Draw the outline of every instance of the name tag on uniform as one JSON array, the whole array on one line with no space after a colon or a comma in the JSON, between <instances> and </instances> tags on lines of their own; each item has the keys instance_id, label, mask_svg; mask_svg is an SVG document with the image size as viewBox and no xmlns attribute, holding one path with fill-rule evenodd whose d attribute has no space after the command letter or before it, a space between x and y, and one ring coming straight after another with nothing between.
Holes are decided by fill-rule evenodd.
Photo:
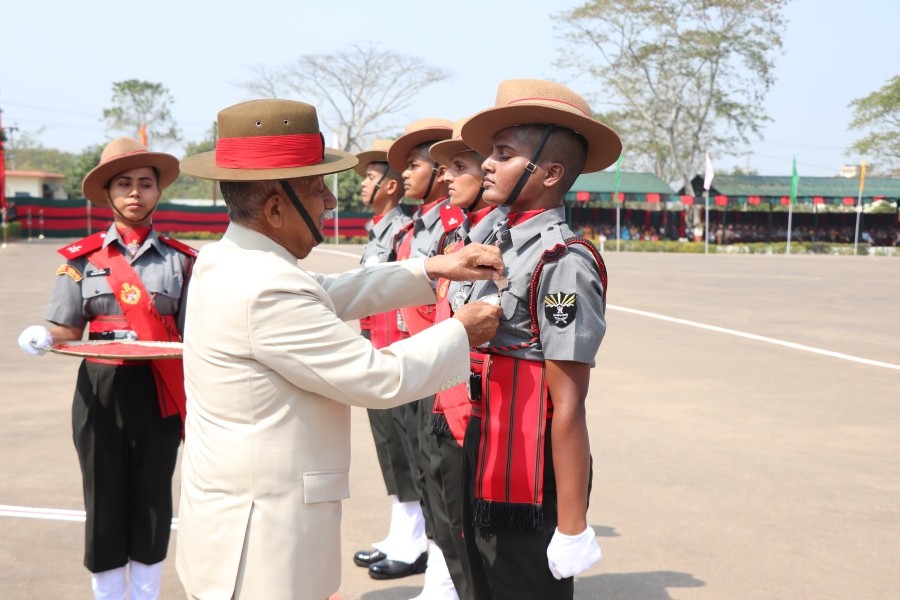
<instances>
[{"instance_id":1,"label":"name tag on uniform","mask_svg":"<svg viewBox=\"0 0 900 600\"><path fill-rule=\"evenodd\" d=\"M106 268L104 269L99 269L86 272L86 277L90 277L107 276L111 273L111 268Z\"/></svg>"}]
</instances>

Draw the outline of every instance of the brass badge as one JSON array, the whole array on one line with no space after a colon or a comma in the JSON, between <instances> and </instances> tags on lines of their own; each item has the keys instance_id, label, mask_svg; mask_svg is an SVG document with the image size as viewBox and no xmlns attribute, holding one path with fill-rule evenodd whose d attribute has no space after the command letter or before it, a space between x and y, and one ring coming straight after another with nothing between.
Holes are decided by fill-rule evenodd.
<instances>
[{"instance_id":1,"label":"brass badge","mask_svg":"<svg viewBox=\"0 0 900 600\"><path fill-rule=\"evenodd\" d=\"M448 290L450 282L449 280L443 279L438 287L437 296L438 300L442 300L446 297Z\"/></svg>"},{"instance_id":2,"label":"brass badge","mask_svg":"<svg viewBox=\"0 0 900 600\"><path fill-rule=\"evenodd\" d=\"M122 302L131 305L135 305L140 301L141 295L140 289L128 283L123 283L120 293L120 298Z\"/></svg>"}]
</instances>

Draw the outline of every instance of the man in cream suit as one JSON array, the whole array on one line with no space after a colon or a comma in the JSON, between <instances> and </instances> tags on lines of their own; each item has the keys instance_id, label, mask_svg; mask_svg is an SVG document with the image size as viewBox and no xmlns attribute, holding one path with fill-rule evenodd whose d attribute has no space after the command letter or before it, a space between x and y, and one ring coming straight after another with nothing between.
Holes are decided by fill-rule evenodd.
<instances>
[{"instance_id":1,"label":"man in cream suit","mask_svg":"<svg viewBox=\"0 0 900 600\"><path fill-rule=\"evenodd\" d=\"M313 106L287 100L257 100L230 107L219 112L217 150L185 158L181 165L183 173L220 181L231 223L223 239L202 249L194 269L188 302L184 354L187 411L176 565L190 599L325 599L340 587L340 501L349 495L350 405L388 409L460 383L469 375L468 348L487 341L496 330L500 309L481 302L419 335L378 350L343 322L401 306L434 303L433 281L440 276L456 280L497 279L503 268L497 249L472 244L463 252L424 259L381 264L334 276L313 275L297 265L322 239L321 226L336 202L322 177L354 166L356 157L324 146Z\"/></svg>"}]
</instances>

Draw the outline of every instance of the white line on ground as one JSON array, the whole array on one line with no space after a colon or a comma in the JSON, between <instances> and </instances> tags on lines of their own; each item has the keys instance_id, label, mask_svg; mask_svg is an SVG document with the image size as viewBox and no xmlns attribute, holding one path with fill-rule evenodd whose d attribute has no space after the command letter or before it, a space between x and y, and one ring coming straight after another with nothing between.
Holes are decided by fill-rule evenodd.
<instances>
[{"instance_id":1,"label":"white line on ground","mask_svg":"<svg viewBox=\"0 0 900 600\"><path fill-rule=\"evenodd\" d=\"M8 517L47 520L62 521L85 522L85 511L77 510L27 507L23 506L0 505L0 517ZM176 530L178 526L178 519L176 517L172 519L172 529Z\"/></svg>"},{"instance_id":2,"label":"white line on ground","mask_svg":"<svg viewBox=\"0 0 900 600\"><path fill-rule=\"evenodd\" d=\"M812 353L866 365L895 370L900 370L900 365L893 364L854 356L777 339L720 327L645 311L613 305L608 305L609 309L688 326L726 334Z\"/></svg>"}]
</instances>

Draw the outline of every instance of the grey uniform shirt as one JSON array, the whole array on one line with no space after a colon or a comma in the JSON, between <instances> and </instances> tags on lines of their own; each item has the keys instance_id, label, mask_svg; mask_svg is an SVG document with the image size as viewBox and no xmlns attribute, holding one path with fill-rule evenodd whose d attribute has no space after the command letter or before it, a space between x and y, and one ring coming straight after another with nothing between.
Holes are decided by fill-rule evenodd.
<instances>
[{"instance_id":1,"label":"grey uniform shirt","mask_svg":"<svg viewBox=\"0 0 900 600\"><path fill-rule=\"evenodd\" d=\"M439 243L445 232L441 219L441 213L444 208L449 205L449 197L440 201L426 213L419 215L414 219L413 236L409 258L427 258L443 252L444 248L438 248Z\"/></svg>"},{"instance_id":2,"label":"grey uniform shirt","mask_svg":"<svg viewBox=\"0 0 900 600\"><path fill-rule=\"evenodd\" d=\"M160 315L175 315L179 332L183 332L184 312L181 308L184 302L184 266L188 258L185 254L161 242L155 230L151 229L135 256L131 258L116 228L113 224L107 231L102 247L116 243L153 298L155 306ZM83 256L66 261L69 265L82 274L83 278L77 282L67 274L58 274L45 315L46 320L54 324L82 328L95 317L122 315L121 308L108 283L105 274Z\"/></svg>"},{"instance_id":3,"label":"grey uniform shirt","mask_svg":"<svg viewBox=\"0 0 900 600\"><path fill-rule=\"evenodd\" d=\"M502 317L495 337L488 344L492 352L534 360L568 360L592 364L606 330L605 301L596 261L588 250L578 245L569 246L558 260L545 262L537 290L537 320L540 331L539 340L532 346L510 350L503 349L531 340L530 284L542 253L560 246L574 234L566 224L564 207L545 211L511 228L503 226L496 233L496 243L500 249L507 269L508 288L501 296ZM467 302L498 293L497 285L492 281L474 282L467 294ZM453 294L459 291L451 286L449 293L453 305Z\"/></svg>"},{"instance_id":4,"label":"grey uniform shirt","mask_svg":"<svg viewBox=\"0 0 900 600\"><path fill-rule=\"evenodd\" d=\"M395 207L369 229L369 241L366 245L360 263L363 267L390 261L394 249L394 238L400 229L410 222L411 218L398 207Z\"/></svg>"}]
</instances>

